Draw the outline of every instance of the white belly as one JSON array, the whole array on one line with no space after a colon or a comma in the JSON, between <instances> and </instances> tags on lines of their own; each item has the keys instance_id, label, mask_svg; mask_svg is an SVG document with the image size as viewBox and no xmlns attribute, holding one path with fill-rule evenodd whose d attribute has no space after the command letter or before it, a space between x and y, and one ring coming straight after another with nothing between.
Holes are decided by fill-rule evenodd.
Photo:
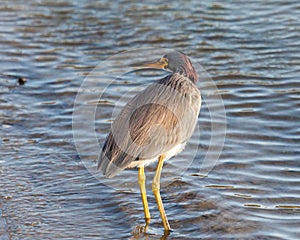
<instances>
[{"instance_id":1,"label":"white belly","mask_svg":"<svg viewBox=\"0 0 300 240\"><path fill-rule=\"evenodd\" d=\"M168 151L163 154L161 154L165 156L165 160L167 160L179 153L183 150L186 144L187 143L182 143L177 145ZM156 157L156 158L140 160L136 161L133 161L128 167L128 168L132 168L137 167L146 166L153 162L157 161L159 156Z\"/></svg>"}]
</instances>

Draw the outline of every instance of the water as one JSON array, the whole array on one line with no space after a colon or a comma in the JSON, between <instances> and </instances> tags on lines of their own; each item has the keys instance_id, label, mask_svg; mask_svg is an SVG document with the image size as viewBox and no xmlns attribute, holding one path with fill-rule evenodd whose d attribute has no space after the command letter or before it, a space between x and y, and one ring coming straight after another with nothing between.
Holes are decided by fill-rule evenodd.
<instances>
[{"instance_id":1,"label":"water","mask_svg":"<svg viewBox=\"0 0 300 240\"><path fill-rule=\"evenodd\" d=\"M0 239L163 239L163 232L153 196L149 190L150 210L153 218L147 235L139 233L136 228L143 224L142 206L135 182L136 171L127 171L123 173L132 185L124 185L124 190L112 188L106 180L100 181L91 175L80 160L74 144L72 128L72 115L75 97L83 80L99 62L116 53L138 47L166 47L183 51L202 65L212 77L224 102L226 112L227 132L223 151L213 170L204 178L199 175L199 165L208 146L209 116L205 103L200 115L201 139L199 153L188 171L176 177L169 174L171 169L176 169L176 163L190 158L192 146L175 159L166 163L162 180L162 196L171 226L175 230L167 239L296 239L300 238L300 167L299 162L300 124L300 82L300 22L299 18L300 4L296 1L249 1L245 2L231 1L219 1L163 3L154 1L144 4L134 4L129 1L111 2L35 0L24 3L17 1L2 1L0 8L0 51L1 61L0 90L1 150L0 169L1 182L0 201ZM97 120L97 132L100 140L109 130L109 113L118 97L117 92L127 91L132 87L143 87L138 84L123 82L117 89L111 88L111 102L104 102L106 118ZM151 166L147 171L149 184L155 166ZM27 79L24 85L17 84L20 77Z\"/></svg>"}]
</instances>

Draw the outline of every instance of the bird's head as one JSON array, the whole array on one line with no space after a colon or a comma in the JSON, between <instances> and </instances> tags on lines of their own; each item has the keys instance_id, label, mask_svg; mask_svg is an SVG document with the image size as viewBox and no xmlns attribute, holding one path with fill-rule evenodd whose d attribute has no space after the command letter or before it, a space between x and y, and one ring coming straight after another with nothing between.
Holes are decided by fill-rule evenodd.
<instances>
[{"instance_id":1,"label":"bird's head","mask_svg":"<svg viewBox=\"0 0 300 240\"><path fill-rule=\"evenodd\" d=\"M193 81L194 82L198 80L198 75L195 70L190 60L185 54L175 51L174 51L165 55L161 58L160 59L155 61L138 64L139 67L146 67L164 69L172 71L174 73L178 73L183 75L187 77Z\"/></svg>"}]
</instances>

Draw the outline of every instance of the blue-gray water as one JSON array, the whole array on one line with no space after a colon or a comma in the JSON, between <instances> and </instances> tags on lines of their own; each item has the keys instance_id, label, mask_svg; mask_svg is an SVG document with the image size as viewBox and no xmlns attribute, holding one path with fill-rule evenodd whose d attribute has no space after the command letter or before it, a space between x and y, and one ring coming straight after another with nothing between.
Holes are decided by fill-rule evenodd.
<instances>
[{"instance_id":1,"label":"blue-gray water","mask_svg":"<svg viewBox=\"0 0 300 240\"><path fill-rule=\"evenodd\" d=\"M50 1L1 1L0 10L0 157L0 239L161 239L163 232L153 196L149 188L150 211L153 217L148 234L140 234L134 229L143 223L143 214L139 193L135 187L132 191L114 189L92 176L79 159L72 136L72 116L74 101L78 90L85 77L98 63L116 53L137 47L164 47L183 51L202 65L212 77L223 99L226 111L227 131L223 151L214 169L204 179L198 175L198 165L201 160L201 150L205 150L210 143L206 137L208 115L204 103L199 122L203 123L200 153L189 170L182 176L162 188L163 199L170 223L174 231L167 239L300 239L300 211L300 110L300 3L296 1L189 1L166 2L156 1L135 4L130 1ZM99 118L98 135L104 137L109 128L109 122L102 124ZM136 177L136 171L127 171L123 173L134 181ZM18 85L18 77L27 79L25 85ZM188 149L178 158L189 159ZM171 160L166 165L166 169L174 167ZM127 82L117 88L129 88ZM107 103L105 110L113 109Z\"/></svg>"}]
</instances>

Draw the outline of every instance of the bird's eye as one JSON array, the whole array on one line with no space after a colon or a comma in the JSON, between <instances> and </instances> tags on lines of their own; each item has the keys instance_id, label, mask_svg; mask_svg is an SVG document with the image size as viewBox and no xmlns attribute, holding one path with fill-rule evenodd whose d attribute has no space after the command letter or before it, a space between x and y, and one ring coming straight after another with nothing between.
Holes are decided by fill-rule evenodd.
<instances>
[{"instance_id":1,"label":"bird's eye","mask_svg":"<svg viewBox=\"0 0 300 240\"><path fill-rule=\"evenodd\" d=\"M161 64L162 62L164 66L163 66L165 70L167 68L168 64L168 59L164 57L163 56L160 60Z\"/></svg>"}]
</instances>

